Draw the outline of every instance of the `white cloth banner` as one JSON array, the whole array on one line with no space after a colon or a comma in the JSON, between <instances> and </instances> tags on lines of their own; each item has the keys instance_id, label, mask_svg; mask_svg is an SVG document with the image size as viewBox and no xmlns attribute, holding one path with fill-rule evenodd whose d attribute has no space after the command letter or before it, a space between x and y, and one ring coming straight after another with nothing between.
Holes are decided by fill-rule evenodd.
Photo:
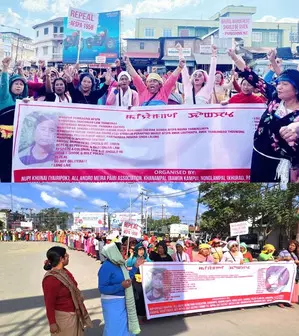
<instances>
[{"instance_id":1,"label":"white cloth banner","mask_svg":"<svg viewBox=\"0 0 299 336\"><path fill-rule=\"evenodd\" d=\"M176 106L136 107L129 110L124 108L78 104L64 104L44 102L35 102L25 103L17 101L14 123L13 174L13 182L163 182L249 182L254 132L262 114L266 110L263 104L246 105L230 105L223 107L219 105L191 106L184 105Z\"/></svg>"},{"instance_id":2,"label":"white cloth banner","mask_svg":"<svg viewBox=\"0 0 299 336\"><path fill-rule=\"evenodd\" d=\"M186 263L179 263L145 263L141 268L142 280L147 316L148 319L183 314L216 310L263 305L280 302L285 302L290 303L295 280L296 270L296 266L294 262L263 262L247 263L242 265L232 264L226 264Z\"/></svg>"},{"instance_id":3,"label":"white cloth banner","mask_svg":"<svg viewBox=\"0 0 299 336\"><path fill-rule=\"evenodd\" d=\"M97 13L89 12L71 7L69 9L68 18L68 22L67 27L78 31L83 31L91 33L96 34L98 25L98 15Z\"/></svg>"}]
</instances>

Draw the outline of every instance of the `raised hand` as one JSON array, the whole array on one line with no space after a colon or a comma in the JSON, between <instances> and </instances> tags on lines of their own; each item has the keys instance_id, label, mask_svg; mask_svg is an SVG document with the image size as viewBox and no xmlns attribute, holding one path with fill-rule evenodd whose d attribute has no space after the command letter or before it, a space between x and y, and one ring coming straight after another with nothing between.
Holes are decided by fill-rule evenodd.
<instances>
[{"instance_id":1,"label":"raised hand","mask_svg":"<svg viewBox=\"0 0 299 336\"><path fill-rule=\"evenodd\" d=\"M217 50L218 50L216 45L213 45L211 46L212 50L212 56L217 56Z\"/></svg>"},{"instance_id":2,"label":"raised hand","mask_svg":"<svg viewBox=\"0 0 299 336\"><path fill-rule=\"evenodd\" d=\"M111 68L108 68L106 73L105 76L105 83L106 85L110 85L112 78L111 72Z\"/></svg>"},{"instance_id":3,"label":"raised hand","mask_svg":"<svg viewBox=\"0 0 299 336\"><path fill-rule=\"evenodd\" d=\"M120 67L121 65L121 63L119 59L116 59L114 63L115 63L116 67Z\"/></svg>"},{"instance_id":4,"label":"raised hand","mask_svg":"<svg viewBox=\"0 0 299 336\"><path fill-rule=\"evenodd\" d=\"M270 62L274 62L276 58L276 51L275 49L271 49L267 54L267 57Z\"/></svg>"},{"instance_id":5,"label":"raised hand","mask_svg":"<svg viewBox=\"0 0 299 336\"><path fill-rule=\"evenodd\" d=\"M182 70L184 68L186 64L186 60L183 58L181 58L179 62L179 66Z\"/></svg>"},{"instance_id":6,"label":"raised hand","mask_svg":"<svg viewBox=\"0 0 299 336\"><path fill-rule=\"evenodd\" d=\"M135 264L135 267L138 268L143 264L144 264L145 260L140 258L138 259L137 260Z\"/></svg>"},{"instance_id":7,"label":"raised hand","mask_svg":"<svg viewBox=\"0 0 299 336\"><path fill-rule=\"evenodd\" d=\"M3 68L7 69L7 67L8 69L11 62L11 58L9 57L5 57L2 61Z\"/></svg>"},{"instance_id":8,"label":"raised hand","mask_svg":"<svg viewBox=\"0 0 299 336\"><path fill-rule=\"evenodd\" d=\"M233 59L235 59L237 57L235 51L232 49L228 49L228 56L229 56Z\"/></svg>"},{"instance_id":9,"label":"raised hand","mask_svg":"<svg viewBox=\"0 0 299 336\"><path fill-rule=\"evenodd\" d=\"M45 66L45 61L43 60L39 60L38 63L40 68L44 68Z\"/></svg>"}]
</instances>

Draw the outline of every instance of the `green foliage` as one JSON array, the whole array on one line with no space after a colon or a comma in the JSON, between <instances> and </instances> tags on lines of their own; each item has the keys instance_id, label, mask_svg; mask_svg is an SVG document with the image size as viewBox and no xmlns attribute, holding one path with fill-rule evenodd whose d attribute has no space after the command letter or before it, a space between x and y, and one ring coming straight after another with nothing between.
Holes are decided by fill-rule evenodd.
<instances>
[{"instance_id":1,"label":"green foliage","mask_svg":"<svg viewBox=\"0 0 299 336\"><path fill-rule=\"evenodd\" d=\"M4 229L4 225L5 223L4 222L0 220L0 230L3 230Z\"/></svg>"},{"instance_id":2,"label":"green foliage","mask_svg":"<svg viewBox=\"0 0 299 336\"><path fill-rule=\"evenodd\" d=\"M153 219L149 217L148 216L147 223L148 227L148 231L157 231L161 230L162 226L179 223L181 223L181 220L179 216L175 216L173 215L168 218L162 219Z\"/></svg>"},{"instance_id":3,"label":"green foliage","mask_svg":"<svg viewBox=\"0 0 299 336\"><path fill-rule=\"evenodd\" d=\"M282 229L286 236L290 236L298 221L299 195L299 184L288 184L288 188L284 189L278 184L201 184L199 188L200 196L198 201L209 209L201 215L201 230L224 236L229 234L229 224L233 222L251 220L256 231L265 238L270 234L272 230L278 227Z\"/></svg>"},{"instance_id":4,"label":"green foliage","mask_svg":"<svg viewBox=\"0 0 299 336\"><path fill-rule=\"evenodd\" d=\"M48 209L43 209L35 216L38 223L38 229L54 231L56 230L57 225L60 226L60 229L64 230L67 228L67 224L69 217L70 219L71 214L67 212L64 212L57 208L46 208Z\"/></svg>"}]
</instances>

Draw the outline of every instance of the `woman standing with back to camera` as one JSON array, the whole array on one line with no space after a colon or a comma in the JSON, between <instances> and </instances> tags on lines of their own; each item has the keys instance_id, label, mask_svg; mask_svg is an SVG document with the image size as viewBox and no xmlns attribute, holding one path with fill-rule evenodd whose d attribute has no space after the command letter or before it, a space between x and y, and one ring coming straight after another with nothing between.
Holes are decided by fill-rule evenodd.
<instances>
[{"instance_id":1,"label":"woman standing with back to camera","mask_svg":"<svg viewBox=\"0 0 299 336\"><path fill-rule=\"evenodd\" d=\"M77 283L73 276L65 267L69 262L69 256L67 253L65 248L58 246L50 248L47 252L47 259L45 262L44 268L47 272L44 277L42 284L47 314L51 335L68 336L84 336L84 327L92 327L92 322L84 305L81 293L77 286Z\"/></svg>"}]
</instances>

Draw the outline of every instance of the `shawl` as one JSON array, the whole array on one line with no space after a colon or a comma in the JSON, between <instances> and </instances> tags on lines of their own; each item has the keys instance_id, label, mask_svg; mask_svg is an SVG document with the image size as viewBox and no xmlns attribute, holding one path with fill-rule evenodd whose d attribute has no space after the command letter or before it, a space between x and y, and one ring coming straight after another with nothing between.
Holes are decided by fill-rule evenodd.
<instances>
[{"instance_id":1,"label":"shawl","mask_svg":"<svg viewBox=\"0 0 299 336\"><path fill-rule=\"evenodd\" d=\"M132 91L130 87L128 87L127 91L124 93L122 89L120 87L117 94L116 95L115 104L113 105L118 106L122 106L129 107L133 106L133 102L132 101L133 97L132 95Z\"/></svg>"},{"instance_id":2,"label":"shawl","mask_svg":"<svg viewBox=\"0 0 299 336\"><path fill-rule=\"evenodd\" d=\"M75 284L69 277L67 273L62 270L50 270L44 275L44 279L45 278L49 276L53 276L57 279L64 285L68 288L71 294L72 298L75 308L76 314L79 320L82 329L83 331L85 327L92 327L92 322L89 315L83 302L85 300L84 299L80 291Z\"/></svg>"},{"instance_id":3,"label":"shawl","mask_svg":"<svg viewBox=\"0 0 299 336\"><path fill-rule=\"evenodd\" d=\"M66 100L62 101L59 96L55 93L54 92L55 96L55 102L68 103L72 103L72 99L69 93L65 92L65 95L64 93Z\"/></svg>"},{"instance_id":4,"label":"shawl","mask_svg":"<svg viewBox=\"0 0 299 336\"><path fill-rule=\"evenodd\" d=\"M138 334L141 332L137 316L134 295L132 286L125 289L126 308L127 308L128 323L129 331L133 334ZM125 280L131 279L129 273L125 265L125 261L122 256L118 248L115 243L105 245L103 249L102 254L111 262L116 265L120 266L124 276Z\"/></svg>"}]
</instances>

